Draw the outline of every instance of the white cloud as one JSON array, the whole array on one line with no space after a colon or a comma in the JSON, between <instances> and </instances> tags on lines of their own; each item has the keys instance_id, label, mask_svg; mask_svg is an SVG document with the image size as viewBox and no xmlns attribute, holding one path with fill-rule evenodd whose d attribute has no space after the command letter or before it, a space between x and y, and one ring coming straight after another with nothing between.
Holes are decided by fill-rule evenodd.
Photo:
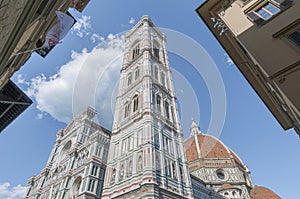
<instances>
[{"instance_id":1,"label":"white cloud","mask_svg":"<svg viewBox=\"0 0 300 199\"><path fill-rule=\"evenodd\" d=\"M103 42L105 38L100 35L96 33L93 33L91 37L90 38L92 42L92 43L99 42Z\"/></svg>"},{"instance_id":2,"label":"white cloud","mask_svg":"<svg viewBox=\"0 0 300 199\"><path fill-rule=\"evenodd\" d=\"M82 38L82 37L87 36L91 34L90 31L92 27L91 24L91 16L82 15L82 17L78 19L77 20L77 21L72 28L72 33L74 33L78 36Z\"/></svg>"},{"instance_id":3,"label":"white cloud","mask_svg":"<svg viewBox=\"0 0 300 199\"><path fill-rule=\"evenodd\" d=\"M129 24L134 24L135 22L135 20L132 16L130 20L129 19Z\"/></svg>"},{"instance_id":4,"label":"white cloud","mask_svg":"<svg viewBox=\"0 0 300 199\"><path fill-rule=\"evenodd\" d=\"M16 187L11 187L10 183L6 182L4 183L0 183L0 198L3 199L19 199L24 197L27 187L24 187L20 185L14 186Z\"/></svg>"},{"instance_id":5,"label":"white cloud","mask_svg":"<svg viewBox=\"0 0 300 199\"><path fill-rule=\"evenodd\" d=\"M226 64L230 66L233 65L234 65L234 64L233 60L229 57L229 55L225 53L224 55L225 55L226 60Z\"/></svg>"},{"instance_id":6,"label":"white cloud","mask_svg":"<svg viewBox=\"0 0 300 199\"><path fill-rule=\"evenodd\" d=\"M17 84L20 85L22 84L29 85L29 83L25 81L25 79L23 75L22 74L18 74L17 77Z\"/></svg>"},{"instance_id":7,"label":"white cloud","mask_svg":"<svg viewBox=\"0 0 300 199\"><path fill-rule=\"evenodd\" d=\"M26 92L27 94L35 99L38 108L43 114L47 113L58 120L67 123L72 119L73 115L79 113L88 106L96 108L101 119L100 123L108 128L111 127L112 117L112 97L112 93L119 79L119 73L122 62L121 58L124 44L124 40L123 36L109 34L106 40L89 52L85 48L80 52L72 52L71 59L68 63L60 67L59 71L55 74L49 77L42 74L30 80L30 85ZM44 115L38 115L37 118L41 118Z\"/></svg>"}]
</instances>

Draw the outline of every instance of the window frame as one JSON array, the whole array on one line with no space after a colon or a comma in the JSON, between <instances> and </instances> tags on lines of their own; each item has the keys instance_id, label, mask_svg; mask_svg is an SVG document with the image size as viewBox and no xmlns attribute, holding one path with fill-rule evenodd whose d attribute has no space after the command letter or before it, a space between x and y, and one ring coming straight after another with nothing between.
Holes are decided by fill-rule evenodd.
<instances>
[{"instance_id":1,"label":"window frame","mask_svg":"<svg viewBox=\"0 0 300 199\"><path fill-rule=\"evenodd\" d=\"M280 3L276 2L276 0L261 0L256 3L255 3L247 9L244 11L248 19L257 25L262 25L270 21L277 16L287 9L291 6L293 1L291 0L284 0ZM269 5L273 7L273 8L278 9L278 12L274 13L269 9L265 7ZM262 11L268 14L271 17L266 18L261 14L258 12Z\"/></svg>"}]
</instances>

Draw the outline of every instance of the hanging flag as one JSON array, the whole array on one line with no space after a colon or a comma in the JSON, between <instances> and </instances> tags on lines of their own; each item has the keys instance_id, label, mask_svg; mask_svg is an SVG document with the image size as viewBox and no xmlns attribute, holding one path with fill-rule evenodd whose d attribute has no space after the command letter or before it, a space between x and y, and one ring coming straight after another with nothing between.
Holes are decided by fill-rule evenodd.
<instances>
[{"instance_id":1,"label":"hanging flag","mask_svg":"<svg viewBox=\"0 0 300 199\"><path fill-rule=\"evenodd\" d=\"M73 7L75 7L78 1L79 0L71 0Z\"/></svg>"},{"instance_id":2,"label":"hanging flag","mask_svg":"<svg viewBox=\"0 0 300 199\"><path fill-rule=\"evenodd\" d=\"M59 41L63 39L71 28L75 22L74 18L70 16L65 13L60 11L56 11L56 14L58 18L58 22L50 29L46 36L45 42L42 46L43 48L48 47L50 47L56 45Z\"/></svg>"}]
</instances>

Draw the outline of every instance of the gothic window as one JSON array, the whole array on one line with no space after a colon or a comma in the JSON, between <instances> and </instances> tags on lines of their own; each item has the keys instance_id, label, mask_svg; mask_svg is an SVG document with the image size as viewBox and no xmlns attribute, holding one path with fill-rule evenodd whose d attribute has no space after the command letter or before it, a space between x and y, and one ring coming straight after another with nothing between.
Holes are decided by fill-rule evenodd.
<instances>
[{"instance_id":1,"label":"gothic window","mask_svg":"<svg viewBox=\"0 0 300 199\"><path fill-rule=\"evenodd\" d=\"M142 159L142 155L139 155L137 165L137 170L138 172L142 171L143 164Z\"/></svg>"},{"instance_id":2,"label":"gothic window","mask_svg":"<svg viewBox=\"0 0 300 199\"><path fill-rule=\"evenodd\" d=\"M176 162L172 161L172 175L174 179L177 179L177 176L175 163Z\"/></svg>"},{"instance_id":3,"label":"gothic window","mask_svg":"<svg viewBox=\"0 0 300 199\"><path fill-rule=\"evenodd\" d=\"M130 72L127 76L127 86L129 86L132 82L132 74Z\"/></svg>"},{"instance_id":4,"label":"gothic window","mask_svg":"<svg viewBox=\"0 0 300 199\"><path fill-rule=\"evenodd\" d=\"M102 149L102 146L98 144L99 145L96 145L95 155L99 157L100 157Z\"/></svg>"},{"instance_id":5,"label":"gothic window","mask_svg":"<svg viewBox=\"0 0 300 199\"><path fill-rule=\"evenodd\" d=\"M161 112L161 99L160 95L157 94L156 97L156 110L160 112Z\"/></svg>"},{"instance_id":6,"label":"gothic window","mask_svg":"<svg viewBox=\"0 0 300 199\"><path fill-rule=\"evenodd\" d=\"M93 192L94 190L95 182L97 182L93 179L90 179L88 186L88 191Z\"/></svg>"},{"instance_id":7,"label":"gothic window","mask_svg":"<svg viewBox=\"0 0 300 199\"><path fill-rule=\"evenodd\" d=\"M154 55L158 60L159 58L159 49L155 47L154 50Z\"/></svg>"},{"instance_id":8,"label":"gothic window","mask_svg":"<svg viewBox=\"0 0 300 199\"><path fill-rule=\"evenodd\" d=\"M140 74L140 69L138 67L135 71L135 80L137 80L139 78Z\"/></svg>"},{"instance_id":9,"label":"gothic window","mask_svg":"<svg viewBox=\"0 0 300 199\"><path fill-rule=\"evenodd\" d=\"M82 179L83 178L79 177L74 181L74 183L72 187L72 194L74 197L75 198L79 195L81 183L82 183Z\"/></svg>"},{"instance_id":10,"label":"gothic window","mask_svg":"<svg viewBox=\"0 0 300 199\"><path fill-rule=\"evenodd\" d=\"M115 182L116 173L116 169L113 169L112 172L111 177L111 181L110 179L111 184L114 184Z\"/></svg>"},{"instance_id":11,"label":"gothic window","mask_svg":"<svg viewBox=\"0 0 300 199\"><path fill-rule=\"evenodd\" d=\"M128 165L128 170L127 175L128 177L132 175L132 160L129 160Z\"/></svg>"},{"instance_id":12,"label":"gothic window","mask_svg":"<svg viewBox=\"0 0 300 199\"><path fill-rule=\"evenodd\" d=\"M169 106L169 104L166 100L164 103L165 113L165 115L167 119L170 119Z\"/></svg>"},{"instance_id":13,"label":"gothic window","mask_svg":"<svg viewBox=\"0 0 300 199\"><path fill-rule=\"evenodd\" d=\"M69 149L71 148L72 142L70 141L68 141L64 146L61 152L60 157L61 155L61 160L65 159L67 157Z\"/></svg>"},{"instance_id":14,"label":"gothic window","mask_svg":"<svg viewBox=\"0 0 300 199\"><path fill-rule=\"evenodd\" d=\"M125 106L124 114L124 118L127 118L130 114L130 108L131 104L130 103L126 103Z\"/></svg>"},{"instance_id":15,"label":"gothic window","mask_svg":"<svg viewBox=\"0 0 300 199\"><path fill-rule=\"evenodd\" d=\"M139 104L139 100L137 95L135 95L133 99L133 112L136 112L138 109Z\"/></svg>"},{"instance_id":16,"label":"gothic window","mask_svg":"<svg viewBox=\"0 0 300 199\"><path fill-rule=\"evenodd\" d=\"M123 180L124 176L124 164L122 163L120 167L119 175L119 179L120 181Z\"/></svg>"},{"instance_id":17,"label":"gothic window","mask_svg":"<svg viewBox=\"0 0 300 199\"><path fill-rule=\"evenodd\" d=\"M91 175L96 176L97 176L98 168L98 166L94 165L92 166Z\"/></svg>"},{"instance_id":18,"label":"gothic window","mask_svg":"<svg viewBox=\"0 0 300 199\"><path fill-rule=\"evenodd\" d=\"M140 47L138 43L133 49L132 52L132 60L133 60L138 57L138 56L140 53Z\"/></svg>"},{"instance_id":19,"label":"gothic window","mask_svg":"<svg viewBox=\"0 0 300 199\"><path fill-rule=\"evenodd\" d=\"M180 179L182 183L186 183L184 181L183 169L183 167L181 164L179 168L180 174Z\"/></svg>"}]
</instances>

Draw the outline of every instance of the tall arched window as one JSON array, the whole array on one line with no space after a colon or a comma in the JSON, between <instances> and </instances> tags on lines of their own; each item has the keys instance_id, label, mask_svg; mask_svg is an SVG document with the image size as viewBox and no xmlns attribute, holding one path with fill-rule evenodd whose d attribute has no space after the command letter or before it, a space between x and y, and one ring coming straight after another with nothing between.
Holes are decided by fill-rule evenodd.
<instances>
[{"instance_id":1,"label":"tall arched window","mask_svg":"<svg viewBox=\"0 0 300 199\"><path fill-rule=\"evenodd\" d=\"M156 110L160 112L161 112L161 99L160 95L157 94L156 97Z\"/></svg>"},{"instance_id":2,"label":"tall arched window","mask_svg":"<svg viewBox=\"0 0 300 199\"><path fill-rule=\"evenodd\" d=\"M133 112L136 112L138 110L139 104L139 100L138 95L135 95L133 99Z\"/></svg>"},{"instance_id":3,"label":"tall arched window","mask_svg":"<svg viewBox=\"0 0 300 199\"><path fill-rule=\"evenodd\" d=\"M167 119L170 119L169 106L169 104L166 100L164 103L165 113L165 115Z\"/></svg>"},{"instance_id":4,"label":"tall arched window","mask_svg":"<svg viewBox=\"0 0 300 199\"><path fill-rule=\"evenodd\" d=\"M137 44L133 47L132 54L132 60L133 60L138 57L138 56L140 53L140 48L139 44Z\"/></svg>"}]
</instances>

